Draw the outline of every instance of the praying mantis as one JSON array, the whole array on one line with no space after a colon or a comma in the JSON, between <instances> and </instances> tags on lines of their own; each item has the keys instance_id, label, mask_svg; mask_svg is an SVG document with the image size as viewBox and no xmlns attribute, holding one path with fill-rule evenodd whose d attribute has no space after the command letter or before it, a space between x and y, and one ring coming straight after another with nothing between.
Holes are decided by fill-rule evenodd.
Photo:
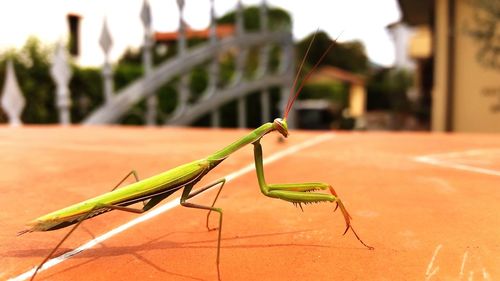
<instances>
[{"instance_id":1,"label":"praying mantis","mask_svg":"<svg viewBox=\"0 0 500 281\"><path fill-rule=\"evenodd\" d=\"M334 211L340 208L346 225L345 234L350 229L360 243L370 250L374 248L365 243L352 227L350 215L336 192L330 184L318 182L278 184L267 184L264 174L262 146L260 142L263 137L275 131L285 138L289 135L287 117L293 105L305 82L335 44L334 40L302 81L298 90L294 92L303 65L313 41L313 36L294 81L291 93L285 108L283 118L276 118L273 122L265 123L240 139L204 158L187 163L146 179L139 180L135 171L131 172L124 178L109 192L42 216L28 223L29 228L19 232L18 235L36 231L50 231L72 226L70 230L36 268L30 280L34 280L38 272L69 236L86 220L113 210L135 213L139 214L146 212L177 191L182 190L180 205L189 208L207 210L206 226L209 231L218 229L216 265L219 279L220 250L223 216L223 209L214 206L225 184L224 178L218 180L198 189L194 190L195 185L207 174L232 154L247 145L252 144L254 148L254 158L258 184L263 195L271 198L280 199L298 205L302 208L302 204L326 202L331 202L336 204ZM194 197L214 187L218 187L217 193L211 205L207 206L188 202ZM214 212L219 214L218 227L214 228L209 228L209 217ZM118 188L130 175L134 175L137 182ZM130 205L143 202L142 208L129 207ZM317 191L327 191L322 193Z\"/></svg>"}]
</instances>

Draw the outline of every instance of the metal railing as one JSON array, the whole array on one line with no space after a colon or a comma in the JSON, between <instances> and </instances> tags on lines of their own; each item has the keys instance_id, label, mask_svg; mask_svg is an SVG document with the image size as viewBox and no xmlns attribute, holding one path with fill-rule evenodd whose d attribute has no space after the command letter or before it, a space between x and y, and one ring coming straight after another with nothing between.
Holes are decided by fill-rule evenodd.
<instances>
[{"instance_id":1,"label":"metal railing","mask_svg":"<svg viewBox=\"0 0 500 281\"><path fill-rule=\"evenodd\" d=\"M187 47L187 29L183 14L185 0L177 0L179 12L179 27L177 31L177 52L175 56L153 67L152 56L154 41L151 25L151 9L147 0L145 0L140 15L144 27L143 60L144 75L116 93L113 89L113 74L108 54L112 46L112 38L105 19L100 39L100 44L105 55L102 71L105 102L86 117L82 124L91 125L117 123L134 106L144 100L146 100L145 125L157 125L158 115L162 110L159 106L156 90L175 79L177 83L177 103L175 109L166 119L165 125L189 125L204 115L209 114L212 126L216 127L220 126L220 107L232 101L237 101L238 117L238 127L247 127L246 96L257 91L260 95L261 111L261 120L272 121L269 89L277 87L281 89L281 103L285 103L292 84L294 67L293 41L290 30L269 30L268 8L265 0L260 6L260 30L248 32L244 29L243 4L238 0L235 15L235 35L224 38L218 38L214 6L214 0L211 0L209 36L207 41L192 48ZM68 56L62 47L58 47L53 61L52 76L56 83L57 104L61 124L70 124L69 108L71 103L68 87L71 71L68 65ZM190 103L189 74L198 67L208 67L208 85L203 94L194 103ZM5 87L2 99L2 105L12 124L19 124L23 105L14 89ZM223 88L218 81L221 67L219 59L225 53L235 54L235 69L230 83ZM259 49L259 66L255 75L244 75L249 49ZM280 48L280 64L276 71L270 71L269 66L272 46ZM9 81L10 77L16 77L13 73L7 75L6 85L17 85Z\"/></svg>"}]
</instances>

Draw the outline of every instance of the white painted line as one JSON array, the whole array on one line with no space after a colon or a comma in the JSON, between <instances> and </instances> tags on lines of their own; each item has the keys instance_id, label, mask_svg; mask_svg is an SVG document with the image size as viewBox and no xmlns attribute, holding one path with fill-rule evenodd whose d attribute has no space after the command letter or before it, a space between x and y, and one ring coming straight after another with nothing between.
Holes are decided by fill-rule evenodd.
<instances>
[{"instance_id":1,"label":"white painted line","mask_svg":"<svg viewBox=\"0 0 500 281\"><path fill-rule=\"evenodd\" d=\"M482 261L481 256L478 256L478 258L479 264L482 270L481 269L482 276L484 281L491 281L491 276L484 266Z\"/></svg>"},{"instance_id":2,"label":"white painted line","mask_svg":"<svg viewBox=\"0 0 500 281\"><path fill-rule=\"evenodd\" d=\"M152 210L147 213L136 218L110 231L95 238L75 249L52 259L48 260L39 271L39 273L56 265L114 236L140 223L155 217L179 205L180 196L171 201ZM327 133L328 134L323 134L299 144L290 147L286 149L271 155L263 160L264 165L274 162L302 150L333 138L333 134ZM238 170L225 176L226 180L226 183L254 170L254 164L253 162ZM8 280L11 281L18 281L25 280L31 277L35 271L36 266L28 271Z\"/></svg>"},{"instance_id":3,"label":"white painted line","mask_svg":"<svg viewBox=\"0 0 500 281\"><path fill-rule=\"evenodd\" d=\"M449 158L457 158L467 156L478 156L498 151L495 149L490 150L471 150L459 152L453 152L438 154L419 156L414 158L415 161L427 164L460 170L471 172L496 176L500 176L500 171L472 166L453 162L453 159ZM442 158L448 158L445 160Z\"/></svg>"},{"instance_id":4,"label":"white painted line","mask_svg":"<svg viewBox=\"0 0 500 281\"><path fill-rule=\"evenodd\" d=\"M468 251L465 251L464 255L463 256L460 272L459 274L460 280L462 280L464 275L464 271L465 265L468 255Z\"/></svg>"},{"instance_id":5,"label":"white painted line","mask_svg":"<svg viewBox=\"0 0 500 281\"><path fill-rule=\"evenodd\" d=\"M439 270L439 266L436 266L433 271L432 269L436 258L439 252L442 247L442 244L439 244L435 249L432 257L428 265L425 275L426 278L424 279L427 281L431 279Z\"/></svg>"},{"instance_id":6,"label":"white painted line","mask_svg":"<svg viewBox=\"0 0 500 281\"><path fill-rule=\"evenodd\" d=\"M482 271L483 278L485 281L489 281L491 280L491 276L490 275L488 271L487 273L487 271L483 266Z\"/></svg>"},{"instance_id":7,"label":"white painted line","mask_svg":"<svg viewBox=\"0 0 500 281\"><path fill-rule=\"evenodd\" d=\"M429 155L428 154L429 157L450 158L460 158L465 156L467 157L474 156L478 156L486 154L495 153L499 153L500 150L496 149L473 149L469 150L461 151L456 151L444 153Z\"/></svg>"},{"instance_id":8,"label":"white painted line","mask_svg":"<svg viewBox=\"0 0 500 281\"><path fill-rule=\"evenodd\" d=\"M474 273L474 271L469 271L469 276L468 281L473 281Z\"/></svg>"},{"instance_id":9,"label":"white painted line","mask_svg":"<svg viewBox=\"0 0 500 281\"><path fill-rule=\"evenodd\" d=\"M439 266L437 266L437 268L436 266L432 272L430 272L430 274L426 277L426 281L430 280L435 274L437 274L438 271L439 273Z\"/></svg>"}]
</instances>

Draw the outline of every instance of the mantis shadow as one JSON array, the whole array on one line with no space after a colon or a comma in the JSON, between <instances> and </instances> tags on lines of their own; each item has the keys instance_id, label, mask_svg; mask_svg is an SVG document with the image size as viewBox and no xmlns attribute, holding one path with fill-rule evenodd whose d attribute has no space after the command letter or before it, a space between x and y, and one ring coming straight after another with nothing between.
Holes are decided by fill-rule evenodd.
<instances>
[{"instance_id":1,"label":"mantis shadow","mask_svg":"<svg viewBox=\"0 0 500 281\"><path fill-rule=\"evenodd\" d=\"M105 242L98 243L100 247L91 248L76 254L71 258L84 258L86 260L60 270L44 277L48 279L56 275L96 261L101 258L116 256L131 255L153 269L160 272L174 276L195 280L205 280L201 278L184 274L185 272L180 273L166 270L161 266L146 258L139 253L155 250L182 249L203 249L216 248L216 238L206 239L184 242L175 242L164 239L172 235L184 234L195 235L202 233L210 233L205 231L197 231L195 232L170 232L140 244L128 246L129 245L108 247ZM260 238L302 233L313 231L313 229L300 230L284 232L262 233L247 235L240 235L222 238L221 248L225 249L236 248L258 248L281 247L304 247L327 248L340 248L329 245L318 244L280 243L268 243L237 245L224 245L223 241L236 241L246 239ZM43 257L52 249L37 249L35 250L17 250L8 252L5 254L16 257L31 257L36 256ZM69 248L62 248L53 256L56 257L74 249ZM93 234L83 226L83 229L95 238ZM84 251L84 255L80 254Z\"/></svg>"}]
</instances>

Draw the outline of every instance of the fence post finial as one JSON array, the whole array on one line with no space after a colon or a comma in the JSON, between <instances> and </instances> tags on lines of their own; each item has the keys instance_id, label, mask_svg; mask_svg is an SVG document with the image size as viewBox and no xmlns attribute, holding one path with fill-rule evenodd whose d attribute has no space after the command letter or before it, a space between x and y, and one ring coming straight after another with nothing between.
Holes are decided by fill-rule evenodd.
<instances>
[{"instance_id":1,"label":"fence post finial","mask_svg":"<svg viewBox=\"0 0 500 281\"><path fill-rule=\"evenodd\" d=\"M210 0L210 26L209 33L210 41L212 44L216 43L217 39L217 28L215 10L215 2L214 0Z\"/></svg>"},{"instance_id":2,"label":"fence post finial","mask_svg":"<svg viewBox=\"0 0 500 281\"><path fill-rule=\"evenodd\" d=\"M152 16L151 15L151 8L148 0L144 0L140 15L141 16L141 20L146 31L149 32L151 31Z\"/></svg>"},{"instance_id":3,"label":"fence post finial","mask_svg":"<svg viewBox=\"0 0 500 281\"><path fill-rule=\"evenodd\" d=\"M210 64L209 69L209 83L207 92L203 98L207 99L213 96L217 90L218 86L219 74L220 70L219 65L219 54L215 54ZM217 34L217 27L215 9L215 0L210 0L210 28L209 32L210 42L214 47L218 41ZM218 109L216 109L211 112L211 126L215 128L220 127L220 115Z\"/></svg>"},{"instance_id":4,"label":"fence post finial","mask_svg":"<svg viewBox=\"0 0 500 281\"><path fill-rule=\"evenodd\" d=\"M144 28L144 40L143 47L142 60L144 71L144 76L146 79L146 83L148 83L148 78L150 77L153 66L153 57L152 50L154 42L153 41L152 23L151 10L150 5L148 0L144 0L143 5L141 11L141 18ZM152 126L156 125L157 111L158 101L156 95L150 95L150 93L146 93L148 96L146 100L147 107L146 112L145 119L147 126Z\"/></svg>"},{"instance_id":5,"label":"fence post finial","mask_svg":"<svg viewBox=\"0 0 500 281\"><path fill-rule=\"evenodd\" d=\"M106 18L104 18L102 29L99 41L101 47L104 53L105 58L102 71L104 88L105 100L107 104L111 100L113 96L113 85L112 68L109 60L109 55L111 48L113 44L112 38L108 27Z\"/></svg>"},{"instance_id":6,"label":"fence post finial","mask_svg":"<svg viewBox=\"0 0 500 281\"><path fill-rule=\"evenodd\" d=\"M177 86L178 98L178 103L172 115L172 119L176 119L187 109L188 105L188 101L190 96L189 85L189 78L188 74L182 74L180 77L179 82ZM184 10L185 0L177 0L177 2L179 13L179 22L177 42L177 56L181 57L185 55L187 50L187 25L184 18Z\"/></svg>"},{"instance_id":7,"label":"fence post finial","mask_svg":"<svg viewBox=\"0 0 500 281\"><path fill-rule=\"evenodd\" d=\"M50 71L53 79L56 85L56 92L57 98L56 103L59 110L59 122L63 125L67 125L71 123L71 121L69 109L71 105L70 93L69 91L68 84L72 75L71 69L68 63L68 59L67 54L65 48L61 42L57 46L54 56L52 65Z\"/></svg>"},{"instance_id":8,"label":"fence post finial","mask_svg":"<svg viewBox=\"0 0 500 281\"><path fill-rule=\"evenodd\" d=\"M1 104L3 109L7 115L9 119L9 124L12 126L18 126L22 125L21 116L23 110L25 106L25 99L22 93L17 80L14 68L13 63L10 59L7 63L7 68L5 80L3 89L2 93Z\"/></svg>"},{"instance_id":9,"label":"fence post finial","mask_svg":"<svg viewBox=\"0 0 500 281\"><path fill-rule=\"evenodd\" d=\"M243 35L244 29L244 8L241 0L238 0L236 8L236 31L239 36Z\"/></svg>"},{"instance_id":10,"label":"fence post finial","mask_svg":"<svg viewBox=\"0 0 500 281\"><path fill-rule=\"evenodd\" d=\"M263 0L260 6L259 12L260 22L260 28L262 32L264 32L268 31L268 24L269 26L268 20L269 22L268 8L267 1L265 0Z\"/></svg>"}]
</instances>

